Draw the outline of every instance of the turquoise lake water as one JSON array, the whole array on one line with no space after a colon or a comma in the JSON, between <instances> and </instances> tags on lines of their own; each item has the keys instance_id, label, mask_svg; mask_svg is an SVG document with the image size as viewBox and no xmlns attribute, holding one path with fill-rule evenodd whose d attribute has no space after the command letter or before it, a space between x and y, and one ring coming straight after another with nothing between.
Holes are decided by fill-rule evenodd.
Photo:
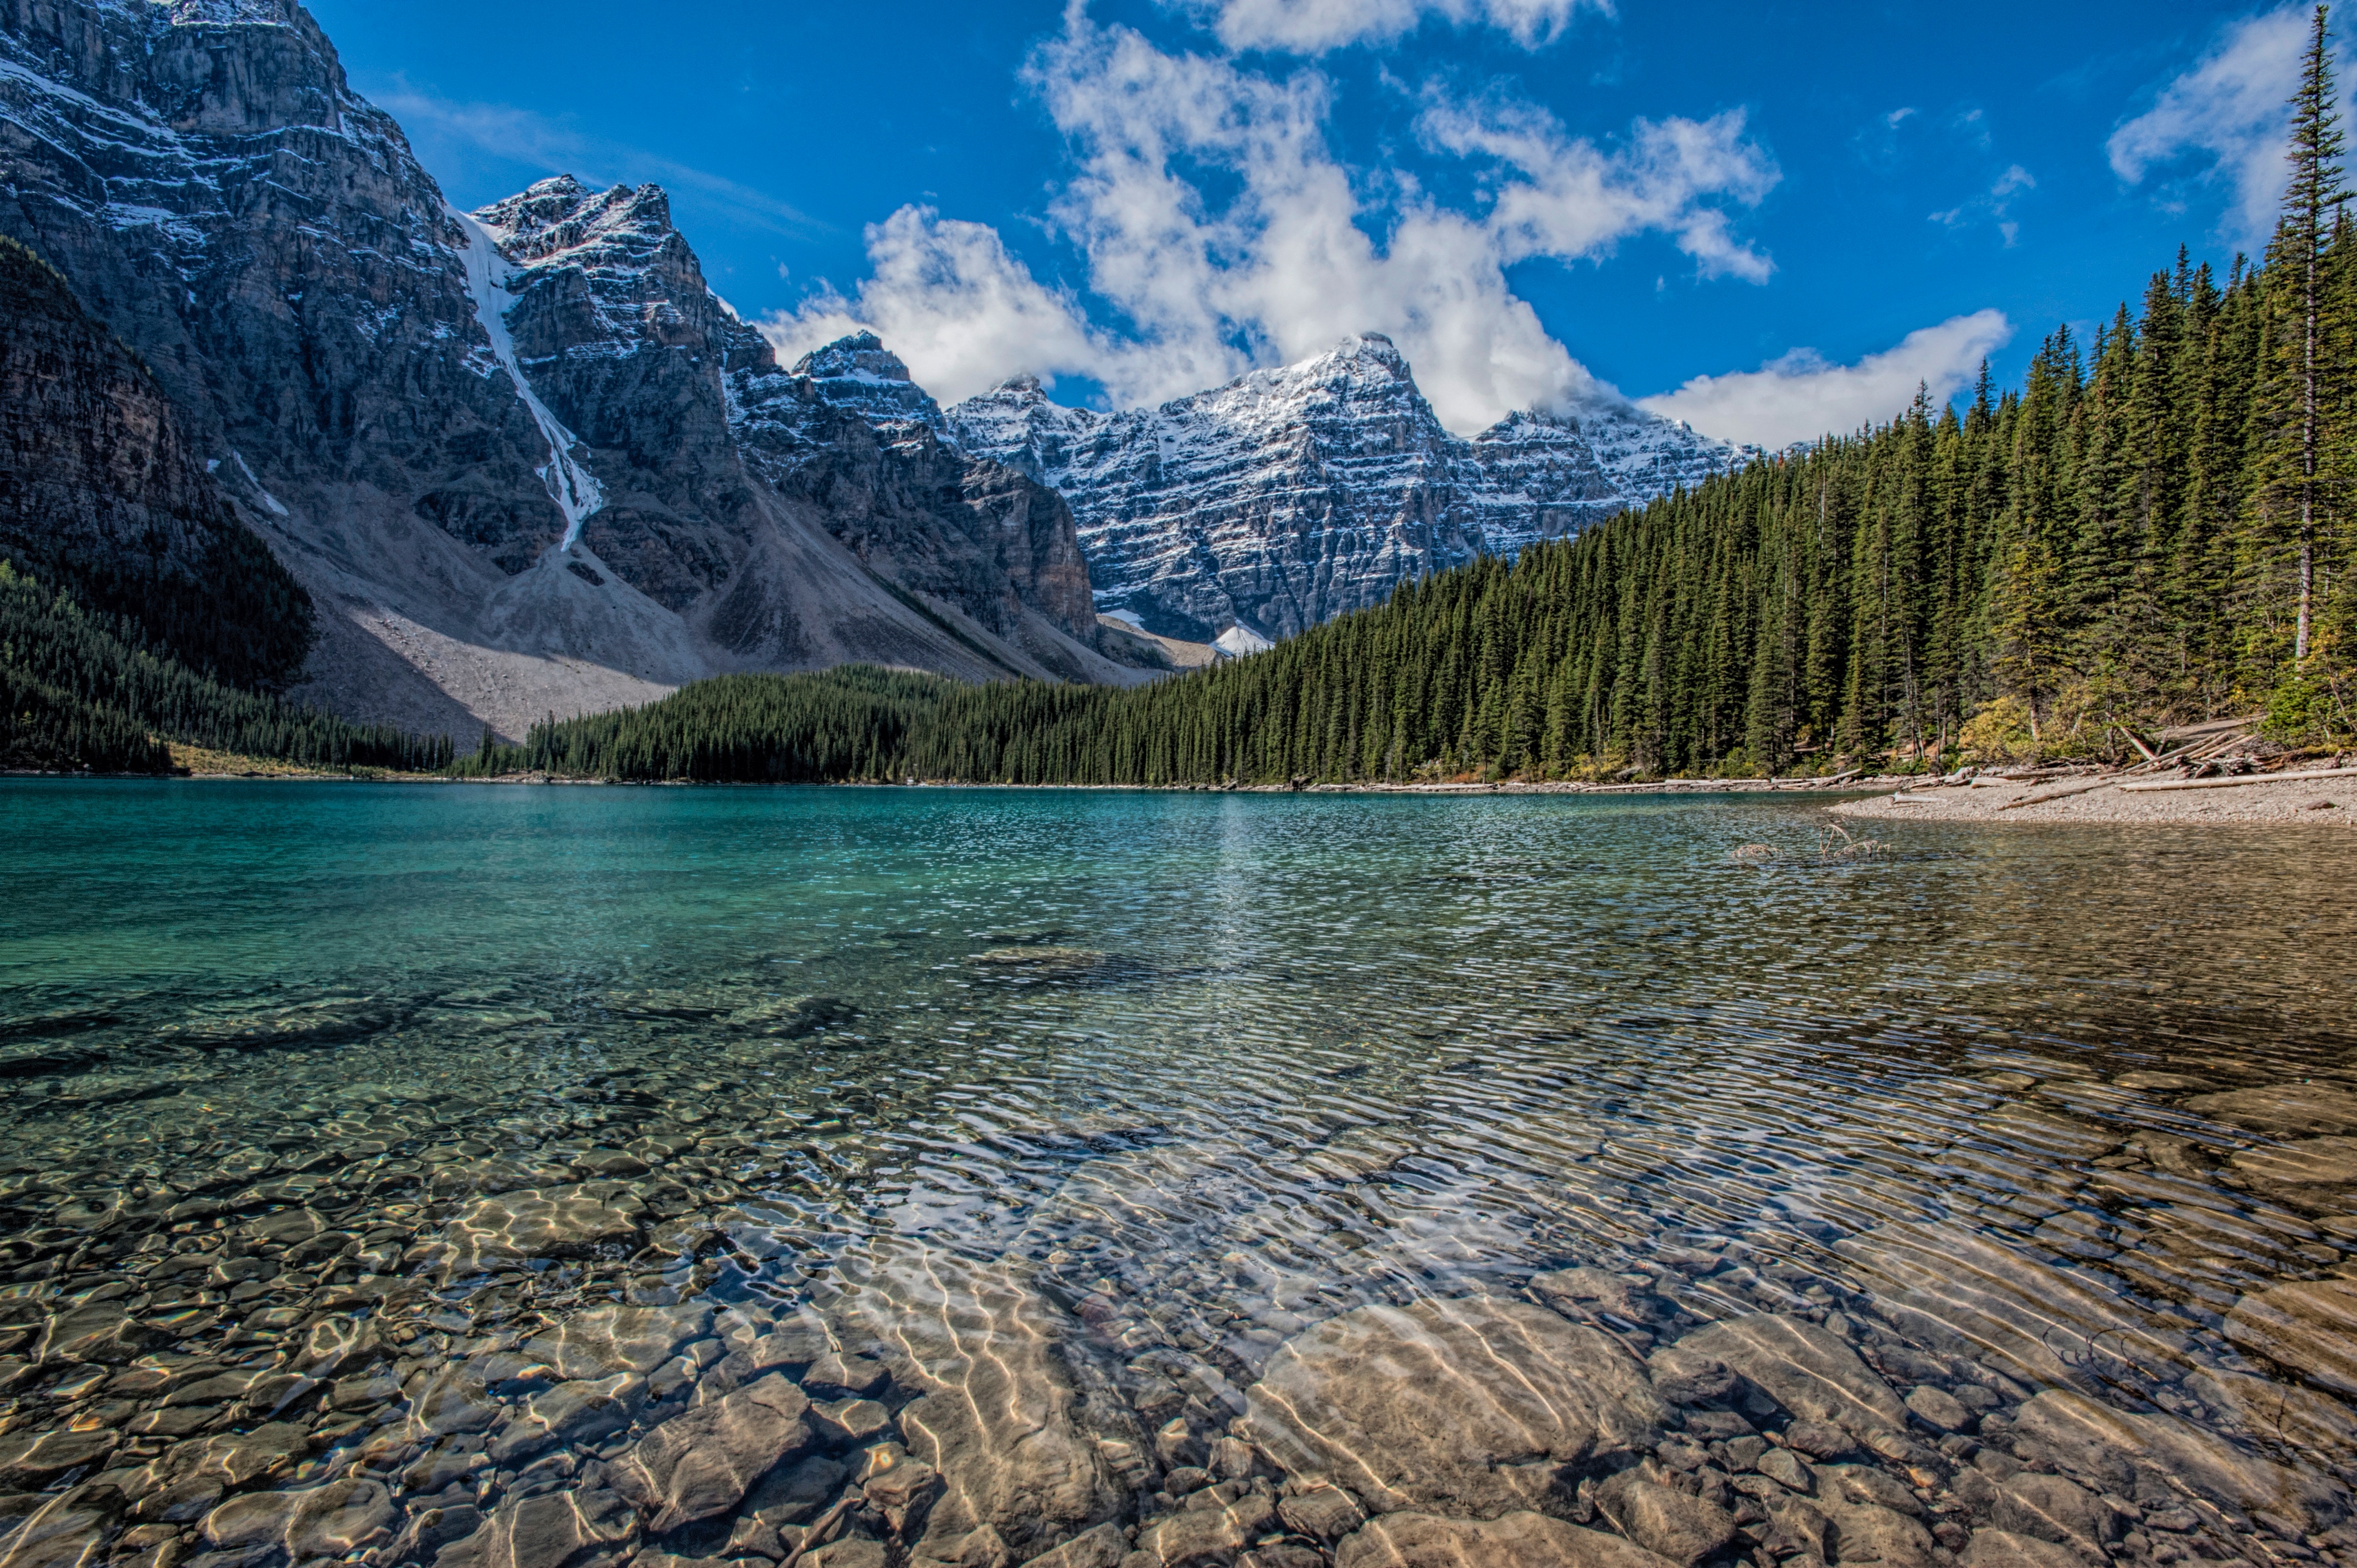
<instances>
[{"instance_id":1,"label":"turquoise lake water","mask_svg":"<svg viewBox=\"0 0 2357 1568\"><path fill-rule=\"evenodd\" d=\"M2269 1291L2357 1267L2357 1026L2356 854L2320 832L1897 824L1861 847L1809 803L1744 797L1306 797L972 789L664 789L21 780L0 782L0 1196L13 1224L0 1354L24 1359L13 1426L119 1432L117 1456L21 1477L51 1487L260 1418L231 1402L209 1427L55 1371L63 1316L114 1312L122 1351L216 1369L280 1363L323 1317L376 1315L450 1366L602 1305L823 1316L845 1347L929 1364L909 1321L1052 1347L1060 1370L1148 1435L1173 1418L1216 1435L1279 1349L1310 1326L1364 1306L1488 1295L1530 1299L1534 1276L1601 1269L1637 1294L1555 1302L1641 1357L1725 1317L1776 1312L1856 1339L1893 1387L1988 1388L1996 1435L2044 1388L2077 1389L2336 1488L2357 1449L2343 1384L2295 1332L2254 1337L2233 1315ZM490 1388L480 1424L419 1425L417 1401L305 1394L310 1455L267 1485L380 1475L419 1561L409 1466L500 1430L519 1389ZM2154 1557L2259 1511L2248 1497L2189 1534L2117 1516L2112 1539ZM1916 1424L1912 1464L1965 1473L1977 1444ZM532 1471L478 1464L470 1508L529 1498ZM2339 1517L2313 1502L2287 1536L2296 1544ZM612 1444L573 1444L569 1486ZM2272 1427L2249 1415L2255 1388L2277 1391Z\"/></svg>"}]
</instances>

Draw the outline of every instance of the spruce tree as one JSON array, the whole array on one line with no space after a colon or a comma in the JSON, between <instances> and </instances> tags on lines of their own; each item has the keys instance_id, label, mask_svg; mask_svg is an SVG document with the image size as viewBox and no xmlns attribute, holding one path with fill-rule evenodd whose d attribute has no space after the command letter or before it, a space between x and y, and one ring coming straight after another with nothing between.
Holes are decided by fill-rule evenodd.
<instances>
[{"instance_id":1,"label":"spruce tree","mask_svg":"<svg viewBox=\"0 0 2357 1568\"><path fill-rule=\"evenodd\" d=\"M2342 200L2341 154L2342 149L2329 46L2329 6L2317 5L2299 89L2295 96L2289 158L2293 176L2285 199L2285 220L2292 242L2299 299L2298 602L2294 660L2304 663L2309 652L2312 621L2318 485L2324 406L2333 395L2326 384L2333 370L2322 344L2326 247Z\"/></svg>"}]
</instances>

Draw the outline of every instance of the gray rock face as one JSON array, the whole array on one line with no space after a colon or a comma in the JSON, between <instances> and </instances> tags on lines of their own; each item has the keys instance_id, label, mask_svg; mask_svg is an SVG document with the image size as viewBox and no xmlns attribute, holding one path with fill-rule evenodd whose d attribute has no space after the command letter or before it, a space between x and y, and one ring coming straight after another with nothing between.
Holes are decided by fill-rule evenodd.
<instances>
[{"instance_id":1,"label":"gray rock face","mask_svg":"<svg viewBox=\"0 0 2357 1568\"><path fill-rule=\"evenodd\" d=\"M737 319L706 286L695 256L672 223L665 193L652 186L598 191L560 176L475 215L508 263L506 319L518 361L552 412L586 446L603 502L585 518L581 536L596 554L666 607L687 614L734 575L732 542L757 532L765 503L800 503L815 522L901 586L950 604L996 636L1019 639L1027 608L1085 647L1096 642L1086 574L1067 508L1039 484L942 445L939 411L873 335L860 334L818 350L784 374L766 339ZM741 652L750 624L730 621Z\"/></svg>"},{"instance_id":2,"label":"gray rock face","mask_svg":"<svg viewBox=\"0 0 2357 1568\"><path fill-rule=\"evenodd\" d=\"M96 610L130 616L190 665L242 683L282 682L296 675L309 650L312 610L308 596L242 521L196 453L174 407L156 378L76 300L62 276L19 245L0 245L0 557Z\"/></svg>"},{"instance_id":3,"label":"gray rock face","mask_svg":"<svg viewBox=\"0 0 2357 1568\"><path fill-rule=\"evenodd\" d=\"M1102 656L1070 514L1040 486L923 440L887 442L857 411L838 408L796 376L712 294L652 187L596 194L570 180L545 182L473 218L452 211L390 117L350 91L330 44L295 0L225 5L0 0L0 227L58 266L89 311L142 356L182 421L192 454L325 609L306 695L363 716L471 736L483 720L511 735L544 711L605 707L725 669L807 669L860 658L973 675L1121 676ZM792 433L752 411L785 403L810 413Z\"/></svg>"},{"instance_id":4,"label":"gray rock face","mask_svg":"<svg viewBox=\"0 0 2357 1568\"><path fill-rule=\"evenodd\" d=\"M1511 554L1534 540L1562 536L1728 465L1738 449L1624 405L1602 403L1563 413L1520 413L1469 442L1442 427L1390 339L1370 333L1302 364L1254 372L1228 385L1148 409L1108 414L1051 403L1035 379L1020 378L948 410L948 425L965 450L1001 460L1050 483L1071 502L1092 564L1099 609L1131 616L1158 634L1208 641L1242 628L1227 645L1234 652L1385 599L1397 582L1489 553Z\"/></svg>"}]
</instances>

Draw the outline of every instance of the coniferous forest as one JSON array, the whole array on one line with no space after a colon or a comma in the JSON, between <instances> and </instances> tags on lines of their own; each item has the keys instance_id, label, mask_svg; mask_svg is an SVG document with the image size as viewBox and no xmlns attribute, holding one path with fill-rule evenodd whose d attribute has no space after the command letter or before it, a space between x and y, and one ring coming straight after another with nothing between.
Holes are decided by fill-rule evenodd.
<instances>
[{"instance_id":1,"label":"coniferous forest","mask_svg":"<svg viewBox=\"0 0 2357 1568\"><path fill-rule=\"evenodd\" d=\"M597 778L807 781L872 779L1135 784L1823 774L1851 767L1937 769L1961 758L2124 755L2128 731L2260 712L2277 738L2319 745L2357 732L2357 237L2347 214L2329 55L2320 13L2293 121L2292 182L2264 262L2236 258L2222 276L2181 252L2087 338L2060 327L2040 344L2022 386L1999 392L1986 373L1961 408L1919 397L1890 423L1768 457L1560 542L1402 585L1386 606L1340 618L1261 654L1128 691L1016 682L982 686L868 669L711 680L643 708L539 725L521 746L487 746L447 765L465 775L532 769ZM447 747L234 704L210 682L83 673L28 660L32 597L10 588L9 681L8 757L83 752L86 766L141 766L133 731L225 736L263 754L440 762ZM104 668L144 671L126 649Z\"/></svg>"},{"instance_id":2,"label":"coniferous forest","mask_svg":"<svg viewBox=\"0 0 2357 1568\"><path fill-rule=\"evenodd\" d=\"M139 626L119 618L97 613L0 562L0 768L159 773L171 766L164 737L233 753L324 768L439 768L449 765L452 748L447 737L416 737L387 726L361 725L266 693L242 689L199 674L148 644Z\"/></svg>"}]
</instances>

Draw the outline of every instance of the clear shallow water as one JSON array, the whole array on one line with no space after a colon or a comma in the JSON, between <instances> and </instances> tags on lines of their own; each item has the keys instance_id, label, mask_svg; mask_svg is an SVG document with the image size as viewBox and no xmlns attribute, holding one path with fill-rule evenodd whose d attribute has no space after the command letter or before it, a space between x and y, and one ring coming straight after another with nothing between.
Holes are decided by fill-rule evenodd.
<instances>
[{"instance_id":1,"label":"clear shallow water","mask_svg":"<svg viewBox=\"0 0 2357 1568\"><path fill-rule=\"evenodd\" d=\"M1400 1404L1310 1354L1340 1323L1418 1345L1464 1400L1518 1410L1480 1463L1544 1512L1674 1547L1628 1496L1641 1481L1747 1527L1712 1551L1854 1561L2028 1560L2020 1538L2100 1557L2341 1553L2357 1371L2338 1274L2357 1245L2356 968L2347 851L2313 836L1904 825L1873 855L1825 857L1819 812L1790 801L1276 797L1009 791L543 789L35 782L0 784L13 850L0 875L0 1196L8 1211L0 1518L25 1563L136 1552L511 1563L787 1554L815 1521L832 1559L1020 1560L1108 1520L1159 1563L1335 1550L1287 1493L1329 1474L1376 1511L1496 1514L1508 1496L1444 1480L1449 1466L1353 1416L1348 1464L1287 1425L1284 1409ZM1497 1391L1493 1363L1589 1353L1383 1315L1418 1303L1501 1301L1593 1337L1672 1398L1568 1439ZM792 1436L702 1435L749 1473L682 1506L640 1455L778 1374L823 1403ZM1760 1367L1710 1325L1772 1320L1806 1333ZM549 1423L551 1391L602 1380L600 1415ZM1751 1443L1809 1458L1797 1488L1769 1478ZM1175 1531L1210 1501L1233 1538L1208 1548ZM556 1533L532 1504L603 1498ZM1792 1423L1830 1414L1849 1451Z\"/></svg>"}]
</instances>

